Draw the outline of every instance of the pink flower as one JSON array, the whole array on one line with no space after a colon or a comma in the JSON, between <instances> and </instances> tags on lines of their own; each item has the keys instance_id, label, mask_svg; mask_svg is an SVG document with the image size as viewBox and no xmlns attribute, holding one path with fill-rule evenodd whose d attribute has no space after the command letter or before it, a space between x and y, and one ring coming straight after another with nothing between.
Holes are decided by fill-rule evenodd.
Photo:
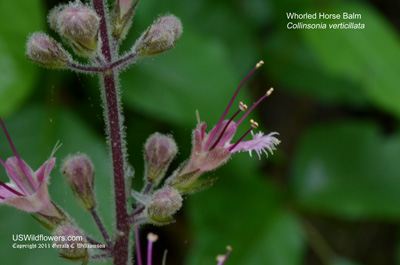
<instances>
[{"instance_id":1,"label":"pink flower","mask_svg":"<svg viewBox=\"0 0 400 265\"><path fill-rule=\"evenodd\" d=\"M258 123L250 119L251 127L244 135L234 142L232 140L239 126L258 104L272 93L273 88L269 89L249 110L247 106L241 102L239 104L239 110L228 120L225 118L235 99L242 86L252 73L264 63L261 60L252 71L247 76L239 86L216 126L208 133L206 132L207 124L201 123L199 118L198 124L196 128L193 132L192 153L190 159L186 162L171 176L167 182L168 185L172 186L182 192L192 192L212 184L214 180L197 180L202 173L213 170L226 163L233 153L244 151L248 151L251 157L252 151L256 152L260 159L263 151L268 156L267 150L272 152L280 142L274 135L279 134L275 132L265 135L261 132L254 134L252 130L258 127ZM243 111L244 115L236 122L233 121L236 116ZM251 132L254 139L246 141L242 141Z\"/></svg>"},{"instance_id":2,"label":"pink flower","mask_svg":"<svg viewBox=\"0 0 400 265\"><path fill-rule=\"evenodd\" d=\"M0 163L3 165L10 180L7 184L0 181L0 203L12 206L23 211L31 213L37 213L46 216L59 218L63 218L62 214L54 204L50 200L47 186L49 182L49 175L55 164L55 158L51 158L34 172L29 165L22 160L18 154L14 146L1 118L0 117L0 122L12 149L15 155L15 157L8 158L6 162L0 159Z\"/></svg>"}]
</instances>

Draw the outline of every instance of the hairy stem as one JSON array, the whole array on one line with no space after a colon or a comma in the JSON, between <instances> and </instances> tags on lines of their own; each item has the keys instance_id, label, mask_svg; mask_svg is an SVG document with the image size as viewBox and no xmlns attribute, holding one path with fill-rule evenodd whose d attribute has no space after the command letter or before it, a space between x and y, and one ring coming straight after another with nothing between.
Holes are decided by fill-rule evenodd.
<instances>
[{"instance_id":1,"label":"hairy stem","mask_svg":"<svg viewBox=\"0 0 400 265\"><path fill-rule=\"evenodd\" d=\"M116 210L116 225L117 235L113 252L115 265L127 265L129 261L129 221L126 204L125 181L124 175L125 171L125 144L122 133L123 129L119 95L116 80L118 80L118 72L113 70L108 70L101 73L102 82L102 94L106 117L106 130L111 151L114 182L115 208ZM95 10L101 19L100 22L100 36L102 40L102 46L101 50L107 62L111 62L113 56L111 50L110 42L108 35L107 23L103 0L93 0L93 5Z\"/></svg>"}]
</instances>

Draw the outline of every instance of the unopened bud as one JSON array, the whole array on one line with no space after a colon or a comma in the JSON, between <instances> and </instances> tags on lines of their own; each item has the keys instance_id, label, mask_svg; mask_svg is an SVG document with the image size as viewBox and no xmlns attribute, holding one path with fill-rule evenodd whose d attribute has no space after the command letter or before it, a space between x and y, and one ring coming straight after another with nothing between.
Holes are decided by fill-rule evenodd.
<instances>
[{"instance_id":1,"label":"unopened bud","mask_svg":"<svg viewBox=\"0 0 400 265\"><path fill-rule=\"evenodd\" d=\"M170 163L177 153L177 146L174 140L171 136L163 135L159 133L155 133L149 137L144 146L145 162L145 180L146 180L154 185L157 185L165 175L167 169Z\"/></svg>"},{"instance_id":2,"label":"unopened bud","mask_svg":"<svg viewBox=\"0 0 400 265\"><path fill-rule=\"evenodd\" d=\"M62 169L62 173L66 178L75 196L85 209L91 210L96 206L96 202L94 192L94 171L92 163L86 155L78 154L80 155L71 156L65 160Z\"/></svg>"},{"instance_id":3,"label":"unopened bud","mask_svg":"<svg viewBox=\"0 0 400 265\"><path fill-rule=\"evenodd\" d=\"M49 27L58 33L60 32L59 25L59 18L61 13L66 7L66 5L59 5L51 10L49 13L48 18Z\"/></svg>"},{"instance_id":4,"label":"unopened bud","mask_svg":"<svg viewBox=\"0 0 400 265\"><path fill-rule=\"evenodd\" d=\"M53 246L58 249L60 256L69 260L77 261L84 260L88 255L87 248L83 246L86 242L85 236L76 227L70 226L60 226L53 231L54 238L54 242Z\"/></svg>"},{"instance_id":5,"label":"unopened bud","mask_svg":"<svg viewBox=\"0 0 400 265\"><path fill-rule=\"evenodd\" d=\"M87 57L93 56L97 52L98 46L98 40L99 22L100 20L95 11L80 4L74 4L71 6L67 6L62 10L55 9L49 19L54 28L71 44L77 54Z\"/></svg>"},{"instance_id":6,"label":"unopened bud","mask_svg":"<svg viewBox=\"0 0 400 265\"><path fill-rule=\"evenodd\" d=\"M29 38L27 43L26 52L26 56L31 60L44 66L56 68L62 68L66 67L69 61L69 57L68 53L61 48L61 47L55 40L43 33L33 33Z\"/></svg>"},{"instance_id":7,"label":"unopened bud","mask_svg":"<svg viewBox=\"0 0 400 265\"><path fill-rule=\"evenodd\" d=\"M135 51L139 56L144 57L156 55L167 51L174 48L176 42L179 38L183 31L181 22L176 16L172 15L168 15L160 18L155 21L142 35L137 42L134 47Z\"/></svg>"},{"instance_id":8,"label":"unopened bud","mask_svg":"<svg viewBox=\"0 0 400 265\"><path fill-rule=\"evenodd\" d=\"M147 210L148 216L150 221L156 224L161 224L168 223L173 221L172 216L181 208L182 204L182 198L178 191L170 187L165 187L155 192L148 206Z\"/></svg>"}]
</instances>

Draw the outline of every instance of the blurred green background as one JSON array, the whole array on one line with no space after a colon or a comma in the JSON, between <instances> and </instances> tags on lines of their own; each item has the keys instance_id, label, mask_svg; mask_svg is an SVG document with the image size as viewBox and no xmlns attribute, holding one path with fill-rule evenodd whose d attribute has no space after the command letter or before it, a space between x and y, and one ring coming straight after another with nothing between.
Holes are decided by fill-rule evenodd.
<instances>
[{"instance_id":1,"label":"blurred green background","mask_svg":"<svg viewBox=\"0 0 400 265\"><path fill-rule=\"evenodd\" d=\"M196 125L195 109L210 127L217 122L238 84L261 58L266 63L249 81L239 97L250 105L272 85L277 90L251 116L259 121L263 131L278 131L281 142L273 156L260 160L245 153L235 155L226 166L210 174L220 178L213 187L186 199L175 224L162 227L147 226L142 233L144 243L146 232L155 232L161 236L154 249L157 256L155 264L159 264L164 249L168 249L168 264L208 265L215 264L215 255L224 253L226 244L234 248L227 264L268 265L322 264L327 265L400 265L399 224L400 220L400 55L398 1L282 0L226 0L166 1L144 0L139 5L131 32L121 50L129 49L139 35L159 14L172 13L182 18L184 33L175 50L153 59L144 60L121 75L121 81L129 147L129 161L136 168L135 188L141 188L143 165L142 144L153 131L173 134L181 150L171 170L189 156L191 145L191 131ZM0 111L21 156L36 170L49 155L57 140L64 144L57 154L57 168L53 170L50 188L51 197L72 216L92 236L101 240L90 216L77 206L67 185L59 171L63 158L70 153L85 152L91 157L96 167L96 186L101 214L110 230L113 223L113 208L108 153L104 140L102 114L96 77L43 69L26 60L24 53L27 36L34 31L44 31L59 39L46 25L46 15L49 9L64 1L44 0L0 1ZM3 206L0 210L0 263L13 264L70 264L58 257L53 249L19 250L11 248L13 234L48 234L28 214ZM360 22L366 25L365 30L287 30L286 12L358 13L362 15ZM0 142L0 157L4 159L13 155L2 132ZM5 182L7 177L2 169L0 179Z\"/></svg>"}]
</instances>

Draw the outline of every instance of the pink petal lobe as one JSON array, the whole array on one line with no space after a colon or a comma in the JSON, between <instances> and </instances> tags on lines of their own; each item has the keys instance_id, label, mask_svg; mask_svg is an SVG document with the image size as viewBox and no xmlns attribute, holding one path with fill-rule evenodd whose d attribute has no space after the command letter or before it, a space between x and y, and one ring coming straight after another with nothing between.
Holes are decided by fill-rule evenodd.
<instances>
[{"instance_id":1,"label":"pink petal lobe","mask_svg":"<svg viewBox=\"0 0 400 265\"><path fill-rule=\"evenodd\" d=\"M40 187L45 181L47 184L49 176L55 164L56 160L55 158L52 158L47 161L38 169L36 171L34 175L35 175L35 179L37 182Z\"/></svg>"},{"instance_id":2,"label":"pink petal lobe","mask_svg":"<svg viewBox=\"0 0 400 265\"><path fill-rule=\"evenodd\" d=\"M12 173L20 182L31 194L35 192L35 190L28 178L24 172L17 158L18 157L11 157L7 159L6 163L5 163L7 167L11 172L7 172L9 171L7 169L6 172L11 181L11 183L16 184L11 175ZM23 164L24 163L25 167L32 178L34 176L34 172L26 162L22 160Z\"/></svg>"}]
</instances>

